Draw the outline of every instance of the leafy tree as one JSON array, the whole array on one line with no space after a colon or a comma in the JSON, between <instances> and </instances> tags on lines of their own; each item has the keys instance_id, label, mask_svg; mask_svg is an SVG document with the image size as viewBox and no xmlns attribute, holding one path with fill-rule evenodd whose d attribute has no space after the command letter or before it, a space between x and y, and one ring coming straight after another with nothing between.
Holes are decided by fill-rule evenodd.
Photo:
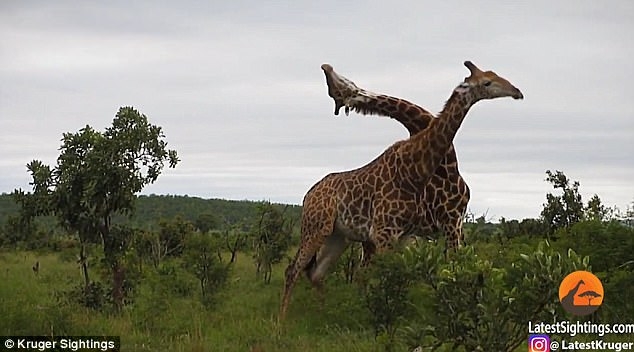
<instances>
[{"instance_id":1,"label":"leafy tree","mask_svg":"<svg viewBox=\"0 0 634 352\"><path fill-rule=\"evenodd\" d=\"M583 219L584 212L584 208L581 196L579 193L579 181L572 181L561 171L552 172L549 170L546 171L547 176L546 181L552 184L553 188L561 190L561 195L556 196L548 192L546 202L543 206L541 214L542 219L549 227L551 233L560 228L566 228Z\"/></svg>"},{"instance_id":2,"label":"leafy tree","mask_svg":"<svg viewBox=\"0 0 634 352\"><path fill-rule=\"evenodd\" d=\"M219 222L218 217L214 213L207 212L199 214L194 223L195 227L202 233L206 233L213 229L217 229Z\"/></svg>"},{"instance_id":3,"label":"leafy tree","mask_svg":"<svg viewBox=\"0 0 634 352\"><path fill-rule=\"evenodd\" d=\"M139 231L134 240L134 249L141 262L144 258L150 258L152 264L156 269L166 258L179 256L182 254L185 242L187 237L195 233L195 226L190 222L177 215L177 216L170 220L162 219L159 222L159 229L156 231L147 230Z\"/></svg>"},{"instance_id":4,"label":"leafy tree","mask_svg":"<svg viewBox=\"0 0 634 352\"><path fill-rule=\"evenodd\" d=\"M226 249L231 253L230 263L234 263L237 259L237 252L242 250L246 248L247 244L247 233L241 230L242 224L237 224L232 226L225 228L222 234L224 241Z\"/></svg>"},{"instance_id":5,"label":"leafy tree","mask_svg":"<svg viewBox=\"0 0 634 352\"><path fill-rule=\"evenodd\" d=\"M521 230L520 223L518 220L507 220L506 218L502 217L500 219L499 225L501 232L506 238L510 238L515 237L521 234Z\"/></svg>"},{"instance_id":6,"label":"leafy tree","mask_svg":"<svg viewBox=\"0 0 634 352\"><path fill-rule=\"evenodd\" d=\"M33 179L31 183L33 190L29 193L19 190L14 190L14 197L20 205L23 217L27 219L41 215L54 215L65 229L78 235L81 243L81 260L83 264L86 286L90 284L85 263L85 243L100 241L103 245L104 256L110 264L113 277L112 295L116 307L120 308L123 303L123 270L118 259L127 248L126 231L112 231L112 218L114 214L129 215L133 211L136 195L147 185L156 181L167 161L169 167L175 167L178 161L176 150L168 150L161 127L150 124L147 117L131 107L121 107L109 127L103 132L98 132L88 125L75 133L64 133L56 166L52 168L37 160L30 162L27 167Z\"/></svg>"},{"instance_id":7,"label":"leafy tree","mask_svg":"<svg viewBox=\"0 0 634 352\"><path fill-rule=\"evenodd\" d=\"M292 221L284 217L284 212L280 211L269 202L263 202L258 205L258 219L254 227L253 238L254 236L254 258L256 262L256 274L262 277L265 283L270 283L272 270L272 265L279 263L284 257L287 250L290 244L293 225Z\"/></svg>"},{"instance_id":8,"label":"leafy tree","mask_svg":"<svg viewBox=\"0 0 634 352\"><path fill-rule=\"evenodd\" d=\"M527 236L532 237L543 237L548 233L549 229L548 225L543 222L542 220L538 219L528 218L524 218L520 223L520 233Z\"/></svg>"},{"instance_id":9,"label":"leafy tree","mask_svg":"<svg viewBox=\"0 0 634 352\"><path fill-rule=\"evenodd\" d=\"M515 220L508 220L502 217L498 225L498 237L508 240L519 236L536 237L541 238L548 234L549 228L542 220L530 218L526 218L521 221Z\"/></svg>"},{"instance_id":10,"label":"leafy tree","mask_svg":"<svg viewBox=\"0 0 634 352\"><path fill-rule=\"evenodd\" d=\"M619 209L615 209L615 215L614 217L623 224L630 227L634 227L634 201L632 201L628 206L627 204L625 211L620 211Z\"/></svg>"},{"instance_id":11,"label":"leafy tree","mask_svg":"<svg viewBox=\"0 0 634 352\"><path fill-rule=\"evenodd\" d=\"M584 218L588 220L597 221L607 221L611 219L613 214L613 210L603 205L601 200L599 196L595 194L588 202L585 208L585 214Z\"/></svg>"},{"instance_id":12,"label":"leafy tree","mask_svg":"<svg viewBox=\"0 0 634 352\"><path fill-rule=\"evenodd\" d=\"M159 222L159 242L163 256L180 256L183 250L184 244L187 237L195 232L195 228L194 224L182 218L182 217L178 215L169 221L164 219Z\"/></svg>"},{"instance_id":13,"label":"leafy tree","mask_svg":"<svg viewBox=\"0 0 634 352\"><path fill-rule=\"evenodd\" d=\"M226 283L229 273L229 266L222 263L221 258L218 254L221 249L221 244L219 240L207 234L198 232L186 238L183 258L186 269L197 277L200 283L201 293L203 299L203 303L208 304L215 303L214 296Z\"/></svg>"},{"instance_id":14,"label":"leafy tree","mask_svg":"<svg viewBox=\"0 0 634 352\"><path fill-rule=\"evenodd\" d=\"M626 321L630 321L634 315L634 303L631 298L631 293L634 288L634 261L630 261L622 264L622 265L613 269L602 277L602 281L604 285L604 291L610 293L610 298L602 304L601 313L603 322L620 323Z\"/></svg>"},{"instance_id":15,"label":"leafy tree","mask_svg":"<svg viewBox=\"0 0 634 352\"><path fill-rule=\"evenodd\" d=\"M596 221L581 221L565 231L561 231L559 240L553 244L562 250L571 248L576 252L582 255L590 256L594 272L607 272L633 259L632 251L634 248L634 228L626 226L617 221L604 222Z\"/></svg>"},{"instance_id":16,"label":"leafy tree","mask_svg":"<svg viewBox=\"0 0 634 352\"><path fill-rule=\"evenodd\" d=\"M37 226L34 222L27 221L23 221L24 219L15 215L9 215L7 218L5 223L0 228L0 246L13 246L14 248L18 247L22 243L31 243L38 232L39 232Z\"/></svg>"},{"instance_id":17,"label":"leafy tree","mask_svg":"<svg viewBox=\"0 0 634 352\"><path fill-rule=\"evenodd\" d=\"M139 272L143 274L143 264L149 259L152 264L154 264L152 249L153 249L152 244L153 233L149 231L140 229L135 232L134 238L132 240L132 250L136 258L135 258L137 263ZM155 268L159 265L157 264Z\"/></svg>"}]
</instances>

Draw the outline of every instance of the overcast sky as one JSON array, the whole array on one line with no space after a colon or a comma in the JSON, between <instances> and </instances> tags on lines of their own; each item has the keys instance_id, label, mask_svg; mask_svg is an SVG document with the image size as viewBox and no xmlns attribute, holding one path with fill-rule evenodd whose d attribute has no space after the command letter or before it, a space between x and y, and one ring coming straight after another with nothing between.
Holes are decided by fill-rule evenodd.
<instances>
[{"instance_id":1,"label":"overcast sky","mask_svg":"<svg viewBox=\"0 0 634 352\"><path fill-rule=\"evenodd\" d=\"M462 64L466 59L506 77L524 93L525 100L502 99L482 102L472 108L455 140L461 172L472 190L470 210L477 215L486 214L490 219L537 217L551 187L544 180L546 170L559 170L580 183L585 200L596 192L607 205L623 209L634 200L634 101L632 97L634 45L634 1L377 1L373 2L313 1L184 1L0 1L0 193L30 186L25 164L35 158L54 165L63 132L74 132L87 124L101 130L110 125L118 107L131 105L148 116L151 122L163 127L169 146L177 150L182 161L175 169L169 169L143 193L191 195L206 198L265 200L299 204L308 188L328 173L356 168L372 160L393 142L407 137L407 131L393 119L355 115L335 117L320 65L326 62L363 88L408 99L435 113L439 111L455 86L469 73Z\"/></svg>"}]
</instances>

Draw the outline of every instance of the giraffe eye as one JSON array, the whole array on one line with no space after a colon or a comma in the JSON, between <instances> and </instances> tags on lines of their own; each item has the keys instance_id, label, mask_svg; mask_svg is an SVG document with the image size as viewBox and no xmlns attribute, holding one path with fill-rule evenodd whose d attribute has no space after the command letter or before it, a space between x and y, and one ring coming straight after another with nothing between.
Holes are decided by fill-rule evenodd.
<instances>
[{"instance_id":1,"label":"giraffe eye","mask_svg":"<svg viewBox=\"0 0 634 352\"><path fill-rule=\"evenodd\" d=\"M484 84L484 86L488 86L487 87L491 85L492 82L490 81L485 81Z\"/></svg>"}]
</instances>

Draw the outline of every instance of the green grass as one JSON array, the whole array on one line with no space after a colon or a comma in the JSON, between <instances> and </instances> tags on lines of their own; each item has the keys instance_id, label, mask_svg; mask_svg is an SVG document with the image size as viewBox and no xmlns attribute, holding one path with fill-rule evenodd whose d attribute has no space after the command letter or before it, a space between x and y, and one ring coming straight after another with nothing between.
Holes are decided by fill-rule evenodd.
<instances>
[{"instance_id":1,"label":"green grass","mask_svg":"<svg viewBox=\"0 0 634 352\"><path fill-rule=\"evenodd\" d=\"M280 324L277 319L283 279L284 264L275 266L270 285L265 284L255 276L255 269L250 256L240 254L232 269L227 286L221 291L216 307L205 308L201 302L196 281L178 273L178 281L171 277L158 279L151 266L146 265L143 278L135 291L133 304L127 305L120 314L94 311L59 299L61 294L82 282L80 268L69 253L62 255L53 253L39 254L28 252L0 253L0 332L4 335L94 335L121 336L122 351L173 351L178 352L229 351L384 351L383 346L375 340L367 311L355 285L344 284L332 274L327 282L323 304L303 276L296 286L286 320ZM192 285L189 294L177 295L167 289L173 285L188 283ZM632 336L623 335L607 339L615 341L632 341ZM41 262L39 275L33 275L32 266L37 261ZM100 276L94 264L90 272L93 278ZM526 351L526 343L516 350ZM394 350L407 350L404 345Z\"/></svg>"},{"instance_id":2,"label":"green grass","mask_svg":"<svg viewBox=\"0 0 634 352\"><path fill-rule=\"evenodd\" d=\"M0 324L0 331L8 335L121 335L122 351L246 351L258 347L265 351L380 351L367 324L367 314L353 285L326 285L326 300L322 304L304 279L297 285L286 321L280 325L277 320L283 277L283 265L276 266L271 282L267 285L256 279L254 267L250 258L245 255L239 256L232 270L228 285L221 293L217 307L207 309L200 303L196 285L193 297L175 297L150 287L148 280L143 279L137 288L134 304L127 306L120 315L99 312L59 301L59 294L82 282L80 270L74 261L62 260L57 254L37 254L29 252L0 253L0 311L4 312ZM40 274L35 276L31 268L35 261L40 261ZM96 278L97 270L91 267L91 275Z\"/></svg>"}]
</instances>

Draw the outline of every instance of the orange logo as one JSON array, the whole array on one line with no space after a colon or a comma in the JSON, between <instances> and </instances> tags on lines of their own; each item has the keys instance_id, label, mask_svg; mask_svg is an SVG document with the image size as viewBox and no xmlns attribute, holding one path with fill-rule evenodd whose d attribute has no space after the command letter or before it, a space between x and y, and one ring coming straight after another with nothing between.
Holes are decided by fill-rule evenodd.
<instances>
[{"instance_id":1,"label":"orange logo","mask_svg":"<svg viewBox=\"0 0 634 352\"><path fill-rule=\"evenodd\" d=\"M596 311L603 302L604 292L601 281L593 274L587 271L576 271L566 276L562 281L559 288L559 298L562 305L565 310L570 313L577 316L583 316L588 315Z\"/></svg>"}]
</instances>

